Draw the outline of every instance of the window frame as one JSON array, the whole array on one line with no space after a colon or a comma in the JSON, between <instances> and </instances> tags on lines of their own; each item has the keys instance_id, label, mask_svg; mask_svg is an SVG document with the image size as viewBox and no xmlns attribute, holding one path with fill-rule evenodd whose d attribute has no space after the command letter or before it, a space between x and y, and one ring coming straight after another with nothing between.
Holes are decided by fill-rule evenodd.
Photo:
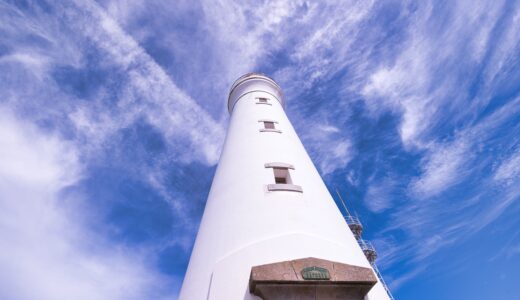
<instances>
[{"instance_id":1,"label":"window frame","mask_svg":"<svg viewBox=\"0 0 520 300\"><path fill-rule=\"evenodd\" d=\"M269 119L260 119L262 120L258 120L258 122L262 123L263 128L260 128L259 131L262 132L271 132L282 133L282 131L281 130L277 128L278 121L273 120ZM266 123L272 123L272 124L274 128L268 128L266 127Z\"/></svg>"},{"instance_id":2,"label":"window frame","mask_svg":"<svg viewBox=\"0 0 520 300\"><path fill-rule=\"evenodd\" d=\"M257 104L272 105L272 103L270 103L270 100L272 99L265 97L256 97L255 100L256 100L255 103ZM265 100L266 101L261 101L261 100Z\"/></svg>"},{"instance_id":3,"label":"window frame","mask_svg":"<svg viewBox=\"0 0 520 300\"><path fill-rule=\"evenodd\" d=\"M303 190L301 186L293 184L292 178L291 174L290 169L295 170L294 166L290 164L278 162L274 162L270 163L265 163L264 166L266 168L273 168L273 173L275 184L267 184L267 191L287 191L298 192L303 193ZM278 182L278 178L283 178L286 183Z\"/></svg>"},{"instance_id":4,"label":"window frame","mask_svg":"<svg viewBox=\"0 0 520 300\"><path fill-rule=\"evenodd\" d=\"M264 129L276 129L275 124L274 122L270 121L263 121L264 127Z\"/></svg>"}]
</instances>

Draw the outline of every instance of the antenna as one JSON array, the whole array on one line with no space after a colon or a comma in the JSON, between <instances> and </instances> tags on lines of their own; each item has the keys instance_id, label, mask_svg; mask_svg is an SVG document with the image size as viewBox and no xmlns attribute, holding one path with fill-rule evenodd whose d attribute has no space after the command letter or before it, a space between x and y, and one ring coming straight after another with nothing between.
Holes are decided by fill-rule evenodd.
<instances>
[{"instance_id":1,"label":"antenna","mask_svg":"<svg viewBox=\"0 0 520 300\"><path fill-rule=\"evenodd\" d=\"M337 188L335 188L336 193L341 201L342 204L348 215L349 216L351 216L351 214L346 205L344 201Z\"/></svg>"},{"instance_id":2,"label":"antenna","mask_svg":"<svg viewBox=\"0 0 520 300\"><path fill-rule=\"evenodd\" d=\"M363 227L359 219L351 214L344 200L340 194L337 188L335 188L335 190L347 214L344 217L350 229L357 239L360 239L363 229Z\"/></svg>"}]
</instances>

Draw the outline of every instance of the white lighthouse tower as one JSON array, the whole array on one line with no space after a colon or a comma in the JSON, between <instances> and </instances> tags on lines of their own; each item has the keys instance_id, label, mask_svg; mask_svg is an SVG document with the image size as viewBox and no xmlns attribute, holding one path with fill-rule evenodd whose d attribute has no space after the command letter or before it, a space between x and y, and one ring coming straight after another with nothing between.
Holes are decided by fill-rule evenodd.
<instances>
[{"instance_id":1,"label":"white lighthouse tower","mask_svg":"<svg viewBox=\"0 0 520 300\"><path fill-rule=\"evenodd\" d=\"M229 127L219 164L216 171L180 295L180 300L305 299L360 299L371 300L390 299L387 293L330 194L293 128L284 111L284 98L280 87L265 75L250 73L239 78L233 85L229 93L228 108L231 115Z\"/></svg>"}]
</instances>

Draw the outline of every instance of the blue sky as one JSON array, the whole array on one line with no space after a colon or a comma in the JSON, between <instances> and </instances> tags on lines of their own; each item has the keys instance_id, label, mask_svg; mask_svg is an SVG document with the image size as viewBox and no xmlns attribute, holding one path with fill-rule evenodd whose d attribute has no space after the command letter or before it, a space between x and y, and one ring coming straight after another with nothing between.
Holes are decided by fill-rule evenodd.
<instances>
[{"instance_id":1,"label":"blue sky","mask_svg":"<svg viewBox=\"0 0 520 300\"><path fill-rule=\"evenodd\" d=\"M281 84L287 99L286 111L329 188L338 188L365 224L365 237L374 242L380 256L377 262L396 299L515 299L520 297L520 67L520 1L229 1L0 1L0 249L0 299L175 299L179 290L224 138L228 120L225 97L232 82L245 72L256 71L268 74Z\"/></svg>"}]
</instances>

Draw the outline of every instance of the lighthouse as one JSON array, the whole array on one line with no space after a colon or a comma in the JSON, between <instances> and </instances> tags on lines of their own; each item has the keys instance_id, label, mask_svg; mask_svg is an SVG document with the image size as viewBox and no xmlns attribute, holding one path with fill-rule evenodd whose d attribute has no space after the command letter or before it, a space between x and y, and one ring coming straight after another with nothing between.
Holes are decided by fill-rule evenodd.
<instances>
[{"instance_id":1,"label":"lighthouse","mask_svg":"<svg viewBox=\"0 0 520 300\"><path fill-rule=\"evenodd\" d=\"M227 106L230 114L230 122L219 163L213 180L200 226L180 293L179 300L186 300L315 299L381 300L390 298L362 247L335 203L284 111L285 100L281 89L275 81L263 74L249 73L237 79L230 89Z\"/></svg>"}]
</instances>

